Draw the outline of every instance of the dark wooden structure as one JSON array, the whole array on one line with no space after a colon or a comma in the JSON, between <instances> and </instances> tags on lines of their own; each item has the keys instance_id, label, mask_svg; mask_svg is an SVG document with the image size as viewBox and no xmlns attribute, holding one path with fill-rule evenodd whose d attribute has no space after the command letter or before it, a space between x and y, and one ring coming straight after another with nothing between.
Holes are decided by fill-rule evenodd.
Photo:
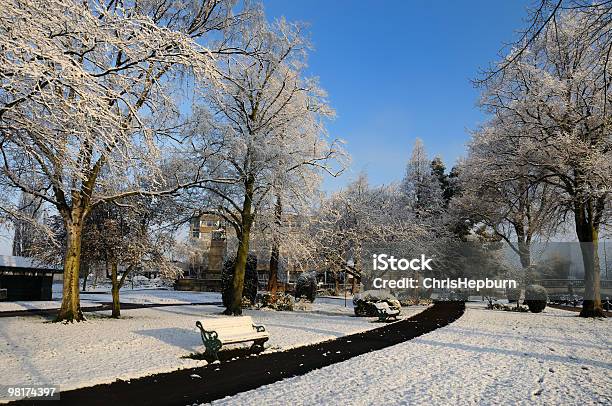
<instances>
[{"instance_id":1,"label":"dark wooden structure","mask_svg":"<svg viewBox=\"0 0 612 406\"><path fill-rule=\"evenodd\" d=\"M15 301L28 300L52 300L52 295L53 275L64 272L61 268L42 264L30 258L14 256L0 256L0 289L6 289L6 298L1 300Z\"/></svg>"}]
</instances>

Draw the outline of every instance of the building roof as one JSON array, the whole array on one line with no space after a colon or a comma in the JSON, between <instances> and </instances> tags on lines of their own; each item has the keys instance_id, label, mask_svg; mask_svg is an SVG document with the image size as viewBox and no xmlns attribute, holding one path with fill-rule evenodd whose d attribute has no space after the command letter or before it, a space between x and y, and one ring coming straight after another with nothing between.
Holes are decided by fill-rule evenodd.
<instances>
[{"instance_id":1,"label":"building roof","mask_svg":"<svg viewBox=\"0 0 612 406\"><path fill-rule=\"evenodd\" d=\"M36 259L32 258L17 256L0 255L0 271L23 272L34 272L57 273L63 273L62 267L42 263Z\"/></svg>"}]
</instances>

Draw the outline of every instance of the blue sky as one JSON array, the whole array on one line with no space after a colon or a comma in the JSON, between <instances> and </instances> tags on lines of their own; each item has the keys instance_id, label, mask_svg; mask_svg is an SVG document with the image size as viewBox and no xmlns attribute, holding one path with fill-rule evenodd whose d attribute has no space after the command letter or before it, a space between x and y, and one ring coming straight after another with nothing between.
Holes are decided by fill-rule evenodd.
<instances>
[{"instance_id":1,"label":"blue sky","mask_svg":"<svg viewBox=\"0 0 612 406\"><path fill-rule=\"evenodd\" d=\"M375 1L355 0L264 0L266 14L271 19L285 16L288 20L307 22L315 49L309 59L309 74L319 77L322 85L329 93L329 98L338 116L329 126L331 135L345 139L353 160L350 170L340 178L325 180L325 190L334 190L344 185L364 169L374 184L387 183L401 179L416 136L422 139L430 156L440 155L449 168L465 153L465 145L470 132L486 119L477 107L478 93L469 80L477 77L479 70L495 59L500 47L517 38L516 31L523 27L529 0L468 0L464 1L388 0Z\"/></svg>"},{"instance_id":2,"label":"blue sky","mask_svg":"<svg viewBox=\"0 0 612 406\"><path fill-rule=\"evenodd\" d=\"M289 20L307 22L315 49L309 59L309 74L319 76L321 84L329 93L330 100L338 115L328 128L332 136L345 139L353 160L351 168L339 179L327 179L323 187L329 191L342 187L362 170L366 170L375 185L400 180L415 139L421 137L430 156L441 155L449 168L464 152L469 130L477 127L485 118L477 107L478 92L469 81L477 76L478 70L494 60L501 46L516 38L515 32L523 26L529 0L465 0L461 1L393 0L263 0L269 19L285 16ZM10 239L0 231L0 254L10 252Z\"/></svg>"}]
</instances>

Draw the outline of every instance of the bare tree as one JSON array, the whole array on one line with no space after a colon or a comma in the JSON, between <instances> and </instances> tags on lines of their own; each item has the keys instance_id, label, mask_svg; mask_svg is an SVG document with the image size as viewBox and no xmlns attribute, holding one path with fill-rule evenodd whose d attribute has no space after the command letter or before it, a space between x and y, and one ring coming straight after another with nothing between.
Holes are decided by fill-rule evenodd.
<instances>
[{"instance_id":1,"label":"bare tree","mask_svg":"<svg viewBox=\"0 0 612 406\"><path fill-rule=\"evenodd\" d=\"M312 237L318 244L320 261L329 269L340 271L353 275L355 282L362 281L367 285L373 278L381 275L374 275L368 267L364 266L363 259L369 253L365 250L374 248L387 250L386 244L402 244L408 251L412 243L423 240L431 230L425 225L417 220L415 213L406 209L405 200L400 187L393 185L370 187L366 174L361 175L343 190L333 194L322 202L315 215L317 220L312 224Z\"/></svg>"},{"instance_id":2,"label":"bare tree","mask_svg":"<svg viewBox=\"0 0 612 406\"><path fill-rule=\"evenodd\" d=\"M528 9L528 26L520 32L520 38L507 46L512 50L507 57L502 53L503 61L495 64L489 69L483 72L483 78L475 82L481 84L502 73L514 63L519 60L538 39L545 35L550 26L557 24L557 20L567 11L576 11L591 17L591 30L592 34L586 41L597 41L601 35L605 35L612 16L612 1L608 0L593 1L587 0L540 0Z\"/></svg>"},{"instance_id":3,"label":"bare tree","mask_svg":"<svg viewBox=\"0 0 612 406\"><path fill-rule=\"evenodd\" d=\"M501 126L496 126L492 124L475 133L469 148L468 159L463 163L461 177L462 195L453 201L453 214L459 218L468 219L477 227L484 225L490 228L494 234L502 238L519 257L523 268L528 268L531 264L531 244L536 238L552 236L558 226L559 216L555 189L551 185L531 181L524 167L517 167L510 165L506 157L515 155L520 148L521 139L513 140L505 136L495 137L490 135L491 132L509 130Z\"/></svg>"},{"instance_id":4,"label":"bare tree","mask_svg":"<svg viewBox=\"0 0 612 406\"><path fill-rule=\"evenodd\" d=\"M132 277L136 273L151 271L158 273L165 277L174 277L180 273L180 269L173 264L170 257L166 254L172 250L174 243L173 229L168 223L171 218L173 205L167 205L168 199L141 197L131 197L120 206L112 203L107 203L96 206L87 220L83 236L83 246L87 251L88 263L102 263L110 272L112 288L112 317L120 318L120 304L119 293L128 277Z\"/></svg>"},{"instance_id":5,"label":"bare tree","mask_svg":"<svg viewBox=\"0 0 612 406\"><path fill-rule=\"evenodd\" d=\"M9 0L0 7L0 164L2 186L9 190L18 190L40 199L57 210L63 220L67 233L62 306L56 320L82 320L78 288L82 233L86 218L97 205L136 195L163 195L202 181L198 167L175 173L173 177L165 177L158 163L172 160L173 151L182 150L179 134L184 120L179 109L181 84L190 78L197 82L207 79L213 71L211 50L200 45L200 39L208 33L232 25L231 1L203 0L188 3L174 0L159 0L144 2L31 0L27 1ZM30 180L33 176L42 180L33 187ZM5 207L15 203L9 199L3 199Z\"/></svg>"},{"instance_id":6,"label":"bare tree","mask_svg":"<svg viewBox=\"0 0 612 406\"><path fill-rule=\"evenodd\" d=\"M31 254L37 231L36 223L40 222L42 215L42 201L38 198L34 198L30 195L22 192L18 208L19 214L13 216L13 227L14 233L12 251L13 256L24 256L29 257Z\"/></svg>"},{"instance_id":7,"label":"bare tree","mask_svg":"<svg viewBox=\"0 0 612 406\"><path fill-rule=\"evenodd\" d=\"M204 91L202 98L201 123L193 131L201 136L201 142L196 145L197 152L204 154L212 151L207 166L213 178L233 179L233 184L208 184L201 187L206 193L205 208L223 217L233 229L238 240L233 283L233 302L225 311L229 314L240 314L245 267L249 250L251 232L255 219L276 192L298 185L288 185L297 178L287 175L294 172L300 174L300 184L312 185L319 182L320 171L335 173L333 162L339 146L327 143L322 119L332 114L325 100L325 94L319 88L315 80L302 78L304 59L308 45L303 38L299 27L281 20L270 26L262 17L242 26L235 47L245 49L245 54L219 58L221 85Z\"/></svg>"},{"instance_id":8,"label":"bare tree","mask_svg":"<svg viewBox=\"0 0 612 406\"><path fill-rule=\"evenodd\" d=\"M610 136L611 109L610 92L612 70L609 60L612 45L610 8L602 5L591 7L586 11L579 8L566 10L556 14L524 48L515 48L499 65L501 69L482 82L484 90L482 104L506 130L494 133L518 144L519 148L513 154L504 157L508 166L525 169L514 174L516 178L525 177L530 184L543 183L554 189L556 207L560 216L572 214L576 235L580 242L585 272L585 298L581 315L586 317L602 315L600 292L600 275L598 253L599 231L610 219L610 189L612 185L612 148Z\"/></svg>"},{"instance_id":9,"label":"bare tree","mask_svg":"<svg viewBox=\"0 0 612 406\"><path fill-rule=\"evenodd\" d=\"M95 269L104 269L107 277L111 279L112 308L112 317L120 318L120 306L119 293L128 278L140 273L154 272L165 278L175 278L181 271L174 263L170 254L175 246L175 234L178 224L174 223L178 208L172 199L167 197L133 196L118 202L103 203L96 205L85 221L81 241L82 250L80 260L82 271L86 269L88 273ZM43 234L35 239L31 255L41 262L52 264L63 262L68 242L68 234L60 215L47 218L47 226L53 233L52 239ZM82 272L82 276L86 278L86 274Z\"/></svg>"}]
</instances>

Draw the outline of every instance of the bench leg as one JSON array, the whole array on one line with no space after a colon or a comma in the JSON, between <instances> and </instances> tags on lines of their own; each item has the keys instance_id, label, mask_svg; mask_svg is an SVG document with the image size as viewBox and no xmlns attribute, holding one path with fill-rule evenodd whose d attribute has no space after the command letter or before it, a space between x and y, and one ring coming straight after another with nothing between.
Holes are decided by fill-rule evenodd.
<instances>
[{"instance_id":1,"label":"bench leg","mask_svg":"<svg viewBox=\"0 0 612 406\"><path fill-rule=\"evenodd\" d=\"M250 348L250 351L255 353L259 353L264 351L264 343L269 339L267 338L263 339L255 340Z\"/></svg>"},{"instance_id":2,"label":"bench leg","mask_svg":"<svg viewBox=\"0 0 612 406\"><path fill-rule=\"evenodd\" d=\"M215 361L219 361L218 352L219 351L212 348L208 348L208 346L205 351L205 355L212 358Z\"/></svg>"},{"instance_id":3,"label":"bench leg","mask_svg":"<svg viewBox=\"0 0 612 406\"><path fill-rule=\"evenodd\" d=\"M218 338L218 333L214 331L208 331L204 330L201 324L197 321L196 325L200 330L202 339L205 349L205 355L212 357L215 361L219 361L218 355L218 351L221 349L222 345L221 341Z\"/></svg>"}]
</instances>

